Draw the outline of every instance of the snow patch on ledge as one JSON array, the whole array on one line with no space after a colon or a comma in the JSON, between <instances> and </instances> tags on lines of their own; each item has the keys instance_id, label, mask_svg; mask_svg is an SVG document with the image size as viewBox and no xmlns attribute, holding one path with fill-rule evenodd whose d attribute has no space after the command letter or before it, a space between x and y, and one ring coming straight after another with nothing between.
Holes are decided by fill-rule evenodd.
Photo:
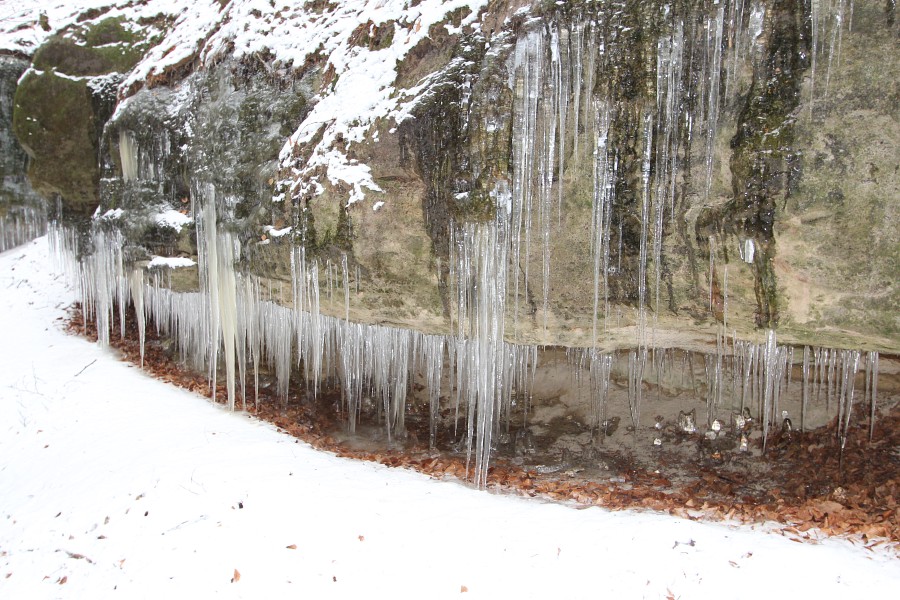
<instances>
[{"instance_id":1,"label":"snow patch on ledge","mask_svg":"<svg viewBox=\"0 0 900 600\"><path fill-rule=\"evenodd\" d=\"M277 229L273 226L270 225L265 227L266 234L270 237L275 238L279 238L284 236L288 234L292 231L292 227L289 226L281 229Z\"/></svg>"},{"instance_id":2,"label":"snow patch on ledge","mask_svg":"<svg viewBox=\"0 0 900 600\"><path fill-rule=\"evenodd\" d=\"M191 267L197 264L194 260L184 257L172 257L154 256L148 265L148 268L180 268Z\"/></svg>"},{"instance_id":3,"label":"snow patch on ledge","mask_svg":"<svg viewBox=\"0 0 900 600\"><path fill-rule=\"evenodd\" d=\"M192 218L174 209L171 209L155 215L155 220L158 225L169 227L180 233L183 226L187 225L193 222Z\"/></svg>"}]
</instances>

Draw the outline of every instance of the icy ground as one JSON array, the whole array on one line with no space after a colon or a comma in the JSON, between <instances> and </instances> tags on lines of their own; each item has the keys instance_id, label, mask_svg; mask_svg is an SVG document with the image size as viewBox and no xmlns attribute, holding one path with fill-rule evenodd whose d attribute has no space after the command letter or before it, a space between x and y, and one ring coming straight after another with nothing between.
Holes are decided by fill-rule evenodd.
<instances>
[{"instance_id":1,"label":"icy ground","mask_svg":"<svg viewBox=\"0 0 900 600\"><path fill-rule=\"evenodd\" d=\"M455 482L439 482L413 472L339 458L315 450L244 414L231 414L206 399L156 381L97 346L61 332L64 310L73 300L72 292L50 264L46 238L0 255L0 598L295 598L441 598L445 597L532 598L886 598L900 590L900 561L883 546L870 549L843 539L804 544L761 528L694 522L653 513L587 510L477 491Z\"/></svg>"}]
</instances>

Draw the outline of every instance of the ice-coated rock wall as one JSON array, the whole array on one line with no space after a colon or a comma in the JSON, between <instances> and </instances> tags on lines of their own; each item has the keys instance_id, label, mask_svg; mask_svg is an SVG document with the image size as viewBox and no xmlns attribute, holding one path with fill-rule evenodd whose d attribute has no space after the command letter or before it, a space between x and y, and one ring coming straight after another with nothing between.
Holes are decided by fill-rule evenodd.
<instances>
[{"instance_id":1,"label":"ice-coated rock wall","mask_svg":"<svg viewBox=\"0 0 900 600\"><path fill-rule=\"evenodd\" d=\"M642 424L643 380L665 373L667 348L700 351L704 357L707 417L753 404L768 424L777 415L779 390L795 364L806 381L824 381L851 404L856 376L872 385L879 353L900 351L900 228L898 224L898 73L895 7L871 0L764 0L505 2L458 0L276 3L260 0L189 3L153 0L137 6L91 2L39 11L3 3L3 82L5 132L12 129L29 157L30 184L52 202L57 238L104 338L131 303L143 328L152 321L175 338L181 355L218 378L223 364L233 407L250 370L269 363L285 398L292 372L317 391L321 379L340 379L351 430L364 404L374 399L389 434L402 435L407 391L415 375L429 380L431 418L436 420L451 388L457 412L466 416L467 446L481 478L502 419L528 404L541 347L570 346L573 364L590 374L588 409L595 430L605 421L610 375L627 382L627 408L634 427ZM4 132L4 159L22 160Z\"/></svg>"}]
</instances>

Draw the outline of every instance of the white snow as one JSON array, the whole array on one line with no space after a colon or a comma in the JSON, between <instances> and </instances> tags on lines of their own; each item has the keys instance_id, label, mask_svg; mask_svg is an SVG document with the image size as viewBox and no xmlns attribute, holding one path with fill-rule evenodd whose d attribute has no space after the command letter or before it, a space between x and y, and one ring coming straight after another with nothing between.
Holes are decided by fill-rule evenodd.
<instances>
[{"instance_id":1,"label":"white snow","mask_svg":"<svg viewBox=\"0 0 900 600\"><path fill-rule=\"evenodd\" d=\"M154 380L109 351L62 332L60 319L74 295L49 263L46 237L0 255L0 497L0 598L209 598L424 598L459 597L464 585L469 598L704 598L883 598L900 590L900 560L883 546L869 549L839 538L804 544L762 528L695 522L647 512L588 510L474 490L459 483L436 481L418 473L340 458L317 451L244 414L231 413L201 397Z\"/></svg>"},{"instance_id":2,"label":"white snow","mask_svg":"<svg viewBox=\"0 0 900 600\"><path fill-rule=\"evenodd\" d=\"M267 226L265 229L267 233L270 237L276 238L281 237L290 233L294 229L290 226L278 229L273 226Z\"/></svg>"},{"instance_id":3,"label":"white snow","mask_svg":"<svg viewBox=\"0 0 900 600\"><path fill-rule=\"evenodd\" d=\"M193 222L193 219L189 216L174 209L169 209L161 212L155 216L156 223L160 225L169 227L176 230L176 232L180 232L184 226Z\"/></svg>"},{"instance_id":4,"label":"white snow","mask_svg":"<svg viewBox=\"0 0 900 600\"><path fill-rule=\"evenodd\" d=\"M120 91L130 90L196 57L201 65L218 60L224 52L238 58L266 52L273 57L267 68L300 67L313 55L317 55L324 71L331 71L330 85L319 91L312 109L281 150L282 166L294 170L293 192L300 190L321 194L324 190L316 176L324 169L331 184L348 186L348 205L363 199L367 192L381 192L368 166L348 157L348 149L373 134L372 127L380 119L405 120L420 94L426 94L436 79L432 77L408 90L395 89L396 65L450 12L464 7L469 11L457 27L445 26L452 35L470 28L477 31L479 12L487 0L423 0L413 7L409 0L344 0L333 3L320 15L310 3L276 3L265 0L237 0L224 4L216 0L201 0L185 3L174 0L148 0L140 4L99 0L73 0L23 8L17 0L0 0L0 48L31 54L46 37L72 23L86 8L113 5L100 19L123 15L131 24L162 13L172 19L163 40L148 52L121 84ZM393 36L383 49L370 50L354 43L354 31L368 24L371 33L373 27L394 27ZM311 143L319 134L321 138L301 164L293 156L294 145ZM39 23L42 12L46 14L52 29L44 32Z\"/></svg>"},{"instance_id":5,"label":"white snow","mask_svg":"<svg viewBox=\"0 0 900 600\"><path fill-rule=\"evenodd\" d=\"M141 30L138 21L142 18L152 18L158 15L176 15L183 10L180 0L146 0L140 3L109 0L43 0L39 1L0 0L0 49L30 55L51 35L76 22L78 17L89 9L109 8L98 20L122 16L126 18L132 31ZM47 31L41 25L41 15L46 17Z\"/></svg>"},{"instance_id":6,"label":"white snow","mask_svg":"<svg viewBox=\"0 0 900 600\"><path fill-rule=\"evenodd\" d=\"M151 268L161 267L166 268L184 268L193 266L197 264L194 260L184 257L172 257L154 256L147 266Z\"/></svg>"}]
</instances>

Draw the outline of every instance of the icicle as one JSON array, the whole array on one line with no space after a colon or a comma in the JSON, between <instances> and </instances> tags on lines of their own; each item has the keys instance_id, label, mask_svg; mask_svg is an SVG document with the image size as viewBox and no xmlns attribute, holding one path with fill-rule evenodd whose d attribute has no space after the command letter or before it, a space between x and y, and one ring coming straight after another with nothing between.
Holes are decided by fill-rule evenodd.
<instances>
[{"instance_id":1,"label":"icicle","mask_svg":"<svg viewBox=\"0 0 900 600\"><path fill-rule=\"evenodd\" d=\"M660 257L661 252L663 215L668 206L670 213L670 218L674 219L675 211L674 205L678 170L678 158L681 141L680 130L678 126L683 102L680 87L683 71L683 57L684 39L683 24L680 20L675 26L670 36L664 36L657 42L657 146L654 189L655 193L654 261L656 267L655 304L659 303L659 282L661 270Z\"/></svg>"},{"instance_id":2,"label":"icicle","mask_svg":"<svg viewBox=\"0 0 900 600\"><path fill-rule=\"evenodd\" d=\"M733 0L729 3L730 11L728 28L731 39L731 59L728 65L728 69L725 90L725 95L727 99L732 94L733 86L737 77L739 63L744 57L742 52L743 38L743 24L744 0Z\"/></svg>"},{"instance_id":3,"label":"icicle","mask_svg":"<svg viewBox=\"0 0 900 600\"><path fill-rule=\"evenodd\" d=\"M572 48L574 48L574 56L571 63L572 67L571 86L573 94L573 115L574 119L573 132L573 157L577 166L579 159L579 131L580 119L582 86L584 85L584 76L583 57L584 31L585 23L578 21L573 25L572 38L573 36ZM561 126L561 130L565 131L564 122ZM561 155L564 153L561 148Z\"/></svg>"},{"instance_id":4,"label":"icicle","mask_svg":"<svg viewBox=\"0 0 900 600\"><path fill-rule=\"evenodd\" d=\"M133 269L129 278L130 290L139 332L140 359L141 369L144 366L146 329L144 301L144 278L142 269Z\"/></svg>"},{"instance_id":5,"label":"icicle","mask_svg":"<svg viewBox=\"0 0 900 600\"><path fill-rule=\"evenodd\" d=\"M843 461L843 454L845 449L849 431L849 427L853 406L855 383L855 378L858 371L860 354L859 351L842 351L843 369L843 378L840 396L840 410L839 415L838 430L840 438L840 464L842 469Z\"/></svg>"},{"instance_id":6,"label":"icicle","mask_svg":"<svg viewBox=\"0 0 900 600\"><path fill-rule=\"evenodd\" d=\"M709 264L708 287L709 290L708 295L709 309L711 313L713 311L714 297L713 291L714 287L715 263L715 237L710 235L708 244L709 246Z\"/></svg>"},{"instance_id":7,"label":"icicle","mask_svg":"<svg viewBox=\"0 0 900 600\"><path fill-rule=\"evenodd\" d=\"M202 210L203 231L205 244L202 248L201 254L204 258L206 281L206 292L209 304L210 336L208 342L210 357L209 368L212 396L215 400L219 348L221 343L223 347L226 371L227 402L230 410L234 410L235 400L237 317L236 284L234 269L235 251L235 244L229 232L218 233L215 200L215 190L210 184L204 191L204 204Z\"/></svg>"},{"instance_id":8,"label":"icicle","mask_svg":"<svg viewBox=\"0 0 900 600\"><path fill-rule=\"evenodd\" d=\"M119 131L119 150L123 179L125 183L138 179L139 158L138 157L138 145L134 135L130 132L124 129Z\"/></svg>"},{"instance_id":9,"label":"icicle","mask_svg":"<svg viewBox=\"0 0 900 600\"><path fill-rule=\"evenodd\" d=\"M230 233L226 232L221 235L218 260L219 307L226 368L228 403L229 410L235 410L236 353L237 333L237 317L236 282L234 270L235 250L236 243Z\"/></svg>"},{"instance_id":10,"label":"icicle","mask_svg":"<svg viewBox=\"0 0 900 600\"><path fill-rule=\"evenodd\" d=\"M629 352L629 386L628 390L629 408L632 424L637 430L640 422L640 409L642 401L642 385L647 356L647 352L646 348L639 348Z\"/></svg>"},{"instance_id":11,"label":"icicle","mask_svg":"<svg viewBox=\"0 0 900 600\"><path fill-rule=\"evenodd\" d=\"M823 101L827 102L830 86L833 64L840 64L840 57L842 41L842 29L844 17L845 4L845 0L834 0L831 26L830 27L830 36L826 74L825 90L823 96Z\"/></svg>"},{"instance_id":12,"label":"icicle","mask_svg":"<svg viewBox=\"0 0 900 600\"><path fill-rule=\"evenodd\" d=\"M587 352L590 363L590 396L591 402L592 428L600 434L601 440L607 436L607 428L605 424L607 420L606 408L609 392L609 387L614 355L607 353L602 353L591 347Z\"/></svg>"},{"instance_id":13,"label":"icicle","mask_svg":"<svg viewBox=\"0 0 900 600\"><path fill-rule=\"evenodd\" d=\"M709 88L707 110L706 143L705 168L706 174L705 197L708 199L712 184L715 160L715 142L717 133L718 117L720 99L719 92L721 75L722 43L725 3L719 7L714 23L710 18L708 24L709 42L710 46L709 51L712 57L710 69L707 75L709 80Z\"/></svg>"},{"instance_id":14,"label":"icicle","mask_svg":"<svg viewBox=\"0 0 900 600\"><path fill-rule=\"evenodd\" d=\"M513 170L510 239L511 256L510 273L513 283L513 301L514 335L518 335L518 323L520 288L520 272L524 273L521 295L528 298L530 242L535 189L534 174L540 172L541 158L544 154L538 146L539 138L537 134L540 99L543 89L543 75L544 45L542 32L533 29L519 39L513 58L514 62L510 70L510 86L515 94L515 104L513 120L512 143ZM545 180L539 176L539 184Z\"/></svg>"},{"instance_id":15,"label":"icicle","mask_svg":"<svg viewBox=\"0 0 900 600\"><path fill-rule=\"evenodd\" d=\"M820 4L821 0L809 0L810 12L811 47L810 50L810 82L809 87L810 91L809 106L809 118L811 119L813 114L815 99L816 70L819 51L819 26Z\"/></svg>"},{"instance_id":16,"label":"icicle","mask_svg":"<svg viewBox=\"0 0 900 600\"><path fill-rule=\"evenodd\" d=\"M349 322L350 314L350 292L347 253L342 253L341 257L342 277L342 285L344 290L345 302L345 321Z\"/></svg>"},{"instance_id":17,"label":"icicle","mask_svg":"<svg viewBox=\"0 0 900 600\"><path fill-rule=\"evenodd\" d=\"M566 125L571 83L571 79L569 66L571 62L570 33L568 29L562 28L559 34L557 56L557 65L556 69L558 73L555 102L557 107L556 126L558 133L558 177L557 226L561 225L562 208L564 191L565 155L565 144L567 132ZM548 259L545 281L549 282L549 263ZM549 260L549 240L547 254ZM545 315L548 310L545 305ZM547 295L545 293L545 303Z\"/></svg>"},{"instance_id":18,"label":"icicle","mask_svg":"<svg viewBox=\"0 0 900 600\"><path fill-rule=\"evenodd\" d=\"M550 267L550 236L552 221L552 189L554 174L554 161L559 123L562 107L567 98L567 92L563 87L558 34L554 26L551 32L550 48L551 58L551 76L550 83L552 90L544 96L543 107L541 157L540 162L539 209L542 249L542 323L546 333L549 308ZM558 167L559 181L559 205L561 208L563 186L562 181L563 158L561 154ZM560 143L564 139L565 131L560 131L559 136Z\"/></svg>"},{"instance_id":19,"label":"icicle","mask_svg":"<svg viewBox=\"0 0 900 600\"><path fill-rule=\"evenodd\" d=\"M639 258L638 293L638 348L644 348L647 342L646 333L647 287L647 268L649 244L648 239L651 200L650 187L651 158L653 135L653 115L647 112L644 117L643 139L644 149L642 165L641 228Z\"/></svg>"},{"instance_id":20,"label":"icicle","mask_svg":"<svg viewBox=\"0 0 900 600\"><path fill-rule=\"evenodd\" d=\"M614 187L609 167L608 144L608 133L610 122L609 105L595 100L595 109L596 121L594 127L596 137L594 148L593 193L591 231L591 250L594 270L593 275L594 290L592 322L592 344L597 345L597 322L599 311L600 290L602 282L604 303L603 307L604 323L604 331L608 330L609 302L608 276L610 249L610 218Z\"/></svg>"},{"instance_id":21,"label":"icicle","mask_svg":"<svg viewBox=\"0 0 900 600\"><path fill-rule=\"evenodd\" d=\"M869 352L867 358L870 369L870 375L871 379L870 388L870 411L869 434L869 442L873 442L877 403L877 391L879 364L879 352Z\"/></svg>"},{"instance_id":22,"label":"icicle","mask_svg":"<svg viewBox=\"0 0 900 600\"><path fill-rule=\"evenodd\" d=\"M505 353L503 339L505 298L506 294L506 257L503 222L500 218L495 225L467 226L463 233L463 255L457 273L466 272L476 285L469 304L459 307L460 320L468 320L472 335L468 342L471 348L465 355L465 367L470 381L467 385L467 401L469 408L469 452L471 456L473 438L475 457L475 484L482 487L486 485L494 418L498 412Z\"/></svg>"},{"instance_id":23,"label":"icicle","mask_svg":"<svg viewBox=\"0 0 900 600\"><path fill-rule=\"evenodd\" d=\"M727 337L728 313L728 267L726 263L723 270L723 323L722 327L723 335Z\"/></svg>"},{"instance_id":24,"label":"icicle","mask_svg":"<svg viewBox=\"0 0 900 600\"><path fill-rule=\"evenodd\" d=\"M46 212L42 204L35 206L18 206L14 205L6 207L4 213L0 214L0 252L17 247L45 234L48 227Z\"/></svg>"},{"instance_id":25,"label":"icicle","mask_svg":"<svg viewBox=\"0 0 900 600\"><path fill-rule=\"evenodd\" d=\"M801 432L805 432L805 420L809 401L810 373L810 356L811 354L809 346L804 346L803 354L802 377L802 390L801 413L801 419L800 426Z\"/></svg>"},{"instance_id":26,"label":"icicle","mask_svg":"<svg viewBox=\"0 0 900 600\"><path fill-rule=\"evenodd\" d=\"M776 340L776 335L774 330L769 330L767 334L767 340L763 351L762 360L764 368L763 405L760 414L760 418L763 429L763 453L765 454L767 447L767 440L769 427L773 414L772 409L773 399L777 385L777 358L778 350Z\"/></svg>"}]
</instances>

